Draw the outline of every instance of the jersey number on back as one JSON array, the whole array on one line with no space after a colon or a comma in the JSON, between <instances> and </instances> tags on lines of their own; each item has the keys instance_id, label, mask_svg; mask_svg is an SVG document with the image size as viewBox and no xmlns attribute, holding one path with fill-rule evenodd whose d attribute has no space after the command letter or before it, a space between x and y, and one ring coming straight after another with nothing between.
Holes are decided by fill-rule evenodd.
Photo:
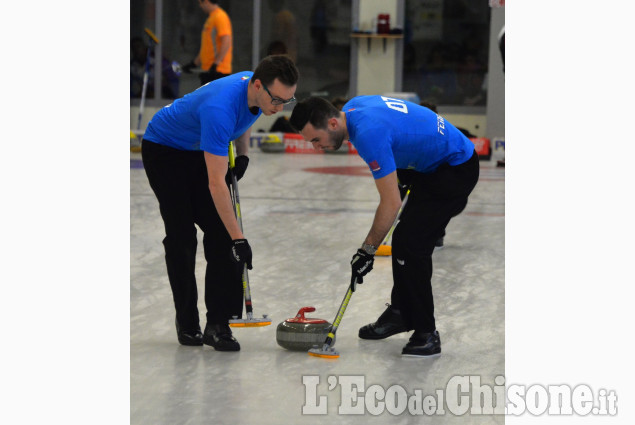
<instances>
[{"instance_id":1,"label":"jersey number on back","mask_svg":"<svg viewBox=\"0 0 635 425\"><path fill-rule=\"evenodd\" d=\"M403 113L408 113L407 105L405 104L403 100L385 97L381 95L381 98L386 104L389 108Z\"/></svg>"}]
</instances>

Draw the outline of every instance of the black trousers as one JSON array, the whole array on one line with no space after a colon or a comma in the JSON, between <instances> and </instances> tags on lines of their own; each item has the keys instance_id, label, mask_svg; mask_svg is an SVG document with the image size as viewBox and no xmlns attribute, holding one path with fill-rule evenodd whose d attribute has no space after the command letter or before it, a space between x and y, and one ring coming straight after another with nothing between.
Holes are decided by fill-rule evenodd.
<instances>
[{"instance_id":1,"label":"black trousers","mask_svg":"<svg viewBox=\"0 0 635 425\"><path fill-rule=\"evenodd\" d=\"M142 157L145 170L151 187L159 202L160 212L164 222L166 236L163 241L167 271L176 310L176 317L182 330L196 330L199 326L199 314L197 306L198 295L195 274L195 267L197 243L197 232L195 224L204 232L203 243L205 258L207 263L205 275L205 303L207 310L207 322L214 324L226 323L233 315L241 317L243 296L241 269L230 260L231 239L217 212L209 190L208 176L203 151L185 151L142 140Z\"/></svg>"},{"instance_id":2,"label":"black trousers","mask_svg":"<svg viewBox=\"0 0 635 425\"><path fill-rule=\"evenodd\" d=\"M201 86L206 84L217 79L225 77L231 74L225 74L217 72L213 72L207 71L208 72L203 72L199 73L199 77L201 85Z\"/></svg>"},{"instance_id":3,"label":"black trousers","mask_svg":"<svg viewBox=\"0 0 635 425\"><path fill-rule=\"evenodd\" d=\"M445 229L451 218L459 214L465 207L469 196L478 181L479 173L479 162L476 151L470 160L457 166L443 165L431 174L413 173L407 176L411 184L409 197L392 237L392 255L393 287L391 297L392 306L401 310L402 317L409 328L422 332L430 332L436 329L431 281L432 275L432 256L436 240L444 234Z\"/></svg>"}]
</instances>

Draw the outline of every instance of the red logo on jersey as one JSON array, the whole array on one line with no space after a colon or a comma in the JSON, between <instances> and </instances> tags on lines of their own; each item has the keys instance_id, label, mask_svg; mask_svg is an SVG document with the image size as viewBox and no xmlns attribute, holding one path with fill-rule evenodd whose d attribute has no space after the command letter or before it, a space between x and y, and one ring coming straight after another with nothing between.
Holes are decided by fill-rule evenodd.
<instances>
[{"instance_id":1,"label":"red logo on jersey","mask_svg":"<svg viewBox=\"0 0 635 425\"><path fill-rule=\"evenodd\" d=\"M369 165L372 171L375 172L379 171L381 168L376 160L375 160L371 162L370 161Z\"/></svg>"}]
</instances>

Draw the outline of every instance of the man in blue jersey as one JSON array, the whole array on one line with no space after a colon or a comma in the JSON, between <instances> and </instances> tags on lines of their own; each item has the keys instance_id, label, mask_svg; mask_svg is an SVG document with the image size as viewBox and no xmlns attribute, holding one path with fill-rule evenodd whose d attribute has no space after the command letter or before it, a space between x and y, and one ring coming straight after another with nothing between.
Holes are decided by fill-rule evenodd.
<instances>
[{"instance_id":1,"label":"man in blue jersey","mask_svg":"<svg viewBox=\"0 0 635 425\"><path fill-rule=\"evenodd\" d=\"M176 329L179 342L184 345L210 345L220 351L238 351L241 347L232 334L228 321L234 316L241 316L243 299L241 274L245 265L251 270L252 251L235 217L227 182L229 142L234 139L237 153L234 171L239 180L244 174L249 161L247 154L252 125L261 114L272 115L282 110L284 105L293 102L299 72L288 56L276 55L264 58L254 72L242 72L210 82L159 110L148 124L142 143L142 158L149 182L159 202L160 211L165 225L166 236L163 241L168 275L176 309ZM195 275L195 262L197 241L195 223L203 232L204 251L207 264L205 279L206 326L203 335L200 328Z\"/></svg>"},{"instance_id":2,"label":"man in blue jersey","mask_svg":"<svg viewBox=\"0 0 635 425\"><path fill-rule=\"evenodd\" d=\"M431 282L432 272L431 256L437 241L450 220L464 209L469 195L477 183L479 172L478 156L471 141L442 117L429 109L407 101L379 96L358 96L346 103L340 112L324 99L312 97L297 103L289 121L315 149L337 150L345 140L350 140L369 167L374 178L380 197L372 226L366 238L351 260L352 278L362 283L363 276L372 270L375 252L394 222L401 204L398 181L410 186L410 196L392 236L392 253L393 285L390 305L377 321L361 328L358 337L365 339L382 339L398 333L414 330L409 342L403 347L402 355L422 357L441 354L440 336L436 328Z\"/></svg>"}]
</instances>

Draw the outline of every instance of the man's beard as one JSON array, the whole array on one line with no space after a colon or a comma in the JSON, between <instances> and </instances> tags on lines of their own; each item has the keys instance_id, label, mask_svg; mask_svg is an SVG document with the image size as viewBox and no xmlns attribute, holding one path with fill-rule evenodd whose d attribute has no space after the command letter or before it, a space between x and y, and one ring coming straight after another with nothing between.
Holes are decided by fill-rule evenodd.
<instances>
[{"instance_id":1,"label":"man's beard","mask_svg":"<svg viewBox=\"0 0 635 425\"><path fill-rule=\"evenodd\" d=\"M340 130L341 131L334 131L328 130L330 140L333 144L333 150L337 150L342 146L345 136L344 131Z\"/></svg>"}]
</instances>

